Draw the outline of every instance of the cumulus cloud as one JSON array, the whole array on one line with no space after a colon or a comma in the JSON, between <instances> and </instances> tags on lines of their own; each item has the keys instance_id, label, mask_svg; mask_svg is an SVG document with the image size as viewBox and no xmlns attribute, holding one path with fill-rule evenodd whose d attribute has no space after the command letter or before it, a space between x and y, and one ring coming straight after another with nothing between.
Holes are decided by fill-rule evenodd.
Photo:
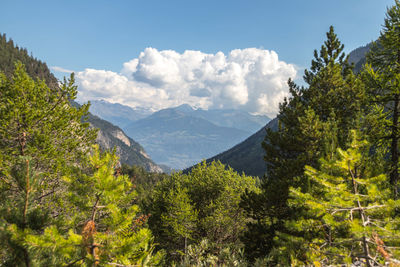
<instances>
[{"instance_id":1,"label":"cumulus cloud","mask_svg":"<svg viewBox=\"0 0 400 267\"><path fill-rule=\"evenodd\" d=\"M159 51L153 48L146 48L138 57L124 63L120 73L103 70L87 69L76 74L79 87L79 100L84 101L98 99L103 99L128 105L132 107L144 107L156 110L179 105L185 103L205 109L215 108L224 109L230 108L237 109L242 109L252 113L274 116L278 110L279 103L288 94L287 81L289 77L295 78L296 74L295 66L279 60L276 52L255 48L239 49L233 50L227 55L221 52L214 54L208 54L197 51L186 51L182 54L172 50Z\"/></svg>"}]
</instances>

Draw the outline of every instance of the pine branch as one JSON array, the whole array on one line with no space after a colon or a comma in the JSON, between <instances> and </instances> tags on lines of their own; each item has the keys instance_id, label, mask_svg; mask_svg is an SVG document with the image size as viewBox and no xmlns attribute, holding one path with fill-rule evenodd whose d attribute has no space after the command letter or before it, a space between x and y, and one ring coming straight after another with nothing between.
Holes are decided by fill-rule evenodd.
<instances>
[{"instance_id":1,"label":"pine branch","mask_svg":"<svg viewBox=\"0 0 400 267\"><path fill-rule=\"evenodd\" d=\"M388 206L386 205L373 205L375 206L361 207L363 206L357 207L347 208L343 208L330 210L334 215L336 212L345 211L360 211L372 209L381 208Z\"/></svg>"},{"instance_id":2,"label":"pine branch","mask_svg":"<svg viewBox=\"0 0 400 267\"><path fill-rule=\"evenodd\" d=\"M65 265L64 266L66 267L73 266L80 261L84 260L86 257L85 255L84 257L82 257L72 262Z\"/></svg>"},{"instance_id":3,"label":"pine branch","mask_svg":"<svg viewBox=\"0 0 400 267\"><path fill-rule=\"evenodd\" d=\"M115 263L108 263L106 264L111 265L119 267L139 267L143 265L127 265Z\"/></svg>"}]
</instances>

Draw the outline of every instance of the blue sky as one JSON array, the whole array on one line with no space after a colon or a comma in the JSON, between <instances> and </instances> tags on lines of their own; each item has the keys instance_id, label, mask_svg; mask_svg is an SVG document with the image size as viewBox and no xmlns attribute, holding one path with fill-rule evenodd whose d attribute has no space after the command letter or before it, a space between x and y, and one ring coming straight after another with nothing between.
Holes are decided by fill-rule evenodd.
<instances>
[{"instance_id":1,"label":"blue sky","mask_svg":"<svg viewBox=\"0 0 400 267\"><path fill-rule=\"evenodd\" d=\"M186 50L193 50L215 55L219 51L227 55L234 49L256 48L262 50L275 51L281 61L292 64L301 71L296 76L301 77L302 68L309 66L313 51L321 46L330 25L334 25L336 32L348 51L374 40L378 37L385 15L386 7L394 4L394 0L290 0L282 1L258 0L250 1L226 0L203 1L180 0L112 1L108 0L86 1L43 1L1 0L0 32L5 33L19 45L28 49L36 57L51 65L78 72L88 68L119 73L123 68L123 64L135 58L147 48L152 47L158 51L171 50L181 54ZM225 104L220 101L217 105L223 108ZM177 100L168 105L181 103ZM199 106L209 104L198 102Z\"/></svg>"}]
</instances>

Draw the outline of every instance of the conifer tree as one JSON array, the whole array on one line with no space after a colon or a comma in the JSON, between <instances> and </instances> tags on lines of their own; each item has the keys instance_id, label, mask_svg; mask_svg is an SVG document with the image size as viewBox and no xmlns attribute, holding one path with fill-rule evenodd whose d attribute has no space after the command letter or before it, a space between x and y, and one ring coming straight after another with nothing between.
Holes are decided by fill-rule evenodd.
<instances>
[{"instance_id":1,"label":"conifer tree","mask_svg":"<svg viewBox=\"0 0 400 267\"><path fill-rule=\"evenodd\" d=\"M73 264L81 266L111 265L128 266L145 266L158 264L162 258L162 252L152 255L154 247L150 230L143 227L143 216L139 216L138 206L134 204L135 192L128 176L117 174L115 168L118 164L118 160L115 154L106 153L101 155L96 145L90 160L90 167L94 172L90 174L83 174L79 176L65 176L63 180L67 184L68 192L66 205L76 211L66 219L67 230L53 226L46 228L43 235L29 234L26 239L29 249L36 257L36 264L40 266L50 265L55 266L68 266Z\"/></svg>"},{"instance_id":2,"label":"conifer tree","mask_svg":"<svg viewBox=\"0 0 400 267\"><path fill-rule=\"evenodd\" d=\"M327 39L321 47L320 52L315 51L310 70L305 71L304 80L308 83L308 87L299 87L293 81L289 80L289 91L291 96L282 102L278 116L279 128L276 132L268 130L263 146L266 152L265 157L267 168L266 176L262 184L262 193L257 195L251 194L244 198L243 204L250 217L254 219L245 237L248 254L250 258L265 256L274 245L273 239L277 230L281 231L285 228L284 221L289 218L296 215L296 211L287 205L290 186L299 186L307 192L309 185L307 179L304 179L304 166L309 165L315 167L319 166L318 159L335 151L337 147L345 147L349 131L357 121L358 116L362 109L365 98L363 83L352 73L351 68L343 51L342 45L331 27L327 35Z\"/></svg>"},{"instance_id":3,"label":"conifer tree","mask_svg":"<svg viewBox=\"0 0 400 267\"><path fill-rule=\"evenodd\" d=\"M64 189L61 184L61 176L74 171L76 164L82 162L84 157L95 137L95 132L89 129L87 124L81 122L82 117L87 113L88 106L85 105L78 109L71 106L70 101L76 97L77 92L73 77L69 80L64 82L60 87L50 88L41 80L34 80L28 76L22 64L17 62L11 80L0 72L0 196L2 200L0 204L0 249L1 261L5 264L31 266L32 258L25 245L25 238L27 233L41 233L45 227L51 224L57 224L63 221L64 211L61 194ZM11 228L14 234L10 234Z\"/></svg>"},{"instance_id":4,"label":"conifer tree","mask_svg":"<svg viewBox=\"0 0 400 267\"><path fill-rule=\"evenodd\" d=\"M301 215L294 220L288 220L285 224L289 232L277 234L276 240L278 245L271 253L281 265L317 265L322 266L360 263L364 266L382 266L386 263L394 263L399 264L400 232L399 224L400 220L393 217L400 204L400 201L391 199L390 188L385 174L380 174L370 160L369 155L370 147L366 141L362 141L353 130L353 140L349 149L345 151L338 149L336 158L321 159L321 166L318 170L309 166L306 167L305 174L312 184L313 190L305 192L300 188L290 188L290 194L289 205L301 211ZM303 233L298 235L292 233Z\"/></svg>"},{"instance_id":5,"label":"conifer tree","mask_svg":"<svg viewBox=\"0 0 400 267\"><path fill-rule=\"evenodd\" d=\"M376 145L384 149L389 148L390 160L388 171L394 194L397 198L399 195L399 160L400 154L399 147L400 135L399 131L400 127L400 36L400 0L395 0L395 5L388 9L382 31L378 40L379 44L375 44L367 58L367 65L364 72L364 78L368 87L371 103L380 107L373 110L379 112L377 116L381 118L380 123L376 128L380 128L383 130L377 132L378 136L374 138L377 139Z\"/></svg>"},{"instance_id":6,"label":"conifer tree","mask_svg":"<svg viewBox=\"0 0 400 267\"><path fill-rule=\"evenodd\" d=\"M198 213L193 207L187 193L187 188L180 188L179 184L176 189L166 193L166 211L161 218L166 228L166 232L171 236L177 238L176 242L184 243L184 253L187 254L187 249L188 239L192 240L193 239L192 235L196 228L196 224Z\"/></svg>"}]
</instances>

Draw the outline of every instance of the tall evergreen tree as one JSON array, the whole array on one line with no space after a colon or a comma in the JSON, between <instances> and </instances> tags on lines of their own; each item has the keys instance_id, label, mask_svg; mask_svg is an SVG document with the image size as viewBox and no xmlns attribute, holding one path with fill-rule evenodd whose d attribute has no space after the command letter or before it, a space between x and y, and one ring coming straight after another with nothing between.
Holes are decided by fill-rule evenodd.
<instances>
[{"instance_id":1,"label":"tall evergreen tree","mask_svg":"<svg viewBox=\"0 0 400 267\"><path fill-rule=\"evenodd\" d=\"M81 122L82 117L87 113L88 106L85 105L78 109L71 106L70 101L76 97L77 92L73 77L59 87L50 89L42 80L34 80L28 76L22 64L18 63L15 67L15 72L10 79L0 72L0 196L3 200L0 204L0 248L2 257L1 261L5 264L30 266L31 257L24 244L24 239L16 239L9 235L9 227L15 227L20 233L33 232L39 233L48 225L62 220L63 215L60 194L63 190L60 180L62 175L68 174L75 169L75 165L83 160L95 137L95 132L89 129L87 124ZM4 250L12 252L3 254Z\"/></svg>"},{"instance_id":2,"label":"tall evergreen tree","mask_svg":"<svg viewBox=\"0 0 400 267\"><path fill-rule=\"evenodd\" d=\"M381 113L379 117L385 117L386 118L380 126L384 131L379 132L378 141L377 145L384 148L388 147L390 156L390 165L388 171L394 194L398 198L399 168L399 161L400 153L399 149L400 133L400 73L400 0L395 0L395 5L388 9L382 31L378 40L379 44L375 44L368 56L366 70L364 73L364 77L368 86L372 104L376 104L382 108L375 109Z\"/></svg>"},{"instance_id":3,"label":"tall evergreen tree","mask_svg":"<svg viewBox=\"0 0 400 267\"><path fill-rule=\"evenodd\" d=\"M305 71L304 80L309 84L307 88L298 86L289 79L289 89L291 96L281 104L278 116L280 126L277 132L268 131L263 146L266 152L265 159L267 166L267 173L262 185L262 194L249 194L242 203L254 221L249 227L250 231L245 235L247 250L251 258L265 256L274 245L273 239L277 230L282 231L286 219L295 216L296 211L287 205L290 186L299 186L307 192L309 185L308 180L304 178L304 167L308 165L318 167L318 159L327 154L334 152L337 146L345 146L349 132L362 108L365 95L363 84L353 74L345 56L342 45L331 27L327 35L327 39L321 47L320 52L315 51L310 70Z\"/></svg>"},{"instance_id":4,"label":"tall evergreen tree","mask_svg":"<svg viewBox=\"0 0 400 267\"><path fill-rule=\"evenodd\" d=\"M385 174L381 173L370 159L370 146L366 141L362 141L354 130L354 137L349 149L345 151L338 149L337 154L333 159L329 157L322 160L319 170L306 166L305 176L311 181L313 190L305 192L300 188L290 188L290 194L289 205L297 208L301 213L295 220L291 219L285 222L285 226L293 233L303 233L299 235L287 233L278 233L276 240L279 245L275 247L272 253L280 264L285 266L294 265L305 265L326 266L342 264L354 264L358 263L364 266L382 266L386 263L399 264L400 233L399 218L393 218L399 205L400 201L391 199L390 188Z\"/></svg>"}]
</instances>

